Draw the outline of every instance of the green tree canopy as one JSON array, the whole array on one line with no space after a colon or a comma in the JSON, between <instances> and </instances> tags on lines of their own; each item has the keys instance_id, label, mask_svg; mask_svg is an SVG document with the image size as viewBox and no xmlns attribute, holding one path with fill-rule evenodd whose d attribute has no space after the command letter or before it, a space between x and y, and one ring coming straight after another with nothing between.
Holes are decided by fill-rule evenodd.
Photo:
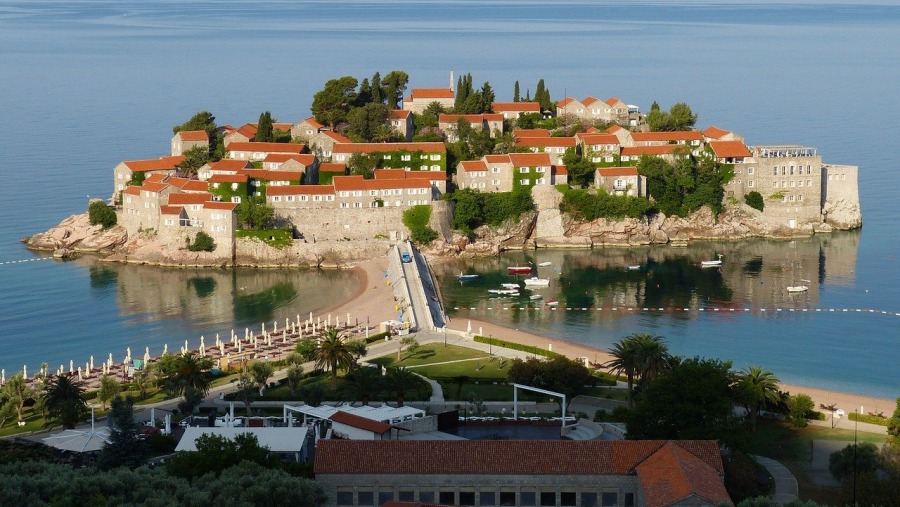
<instances>
[{"instance_id":1,"label":"green tree canopy","mask_svg":"<svg viewBox=\"0 0 900 507\"><path fill-rule=\"evenodd\" d=\"M352 109L348 114L347 119L348 123L347 134L354 142L383 142L395 140L398 136L390 126L388 106L374 102Z\"/></svg>"},{"instance_id":2,"label":"green tree canopy","mask_svg":"<svg viewBox=\"0 0 900 507\"><path fill-rule=\"evenodd\" d=\"M196 178L199 169L210 160L210 154L209 150L201 146L194 146L183 151L184 160L178 166L178 175L187 178Z\"/></svg>"},{"instance_id":3,"label":"green tree canopy","mask_svg":"<svg viewBox=\"0 0 900 507\"><path fill-rule=\"evenodd\" d=\"M239 228L253 230L262 230L271 228L274 224L274 209L265 203L265 198L261 196L250 196L240 202L235 210Z\"/></svg>"},{"instance_id":4,"label":"green tree canopy","mask_svg":"<svg viewBox=\"0 0 900 507\"><path fill-rule=\"evenodd\" d=\"M670 162L659 157L643 155L637 165L639 173L647 179L647 191L653 198L660 211L668 215L686 216L703 206L709 206L716 215L721 210L725 184L733 178L733 167L719 163L713 158L705 154L697 157L685 153L677 154L675 162Z\"/></svg>"},{"instance_id":5,"label":"green tree canopy","mask_svg":"<svg viewBox=\"0 0 900 507\"><path fill-rule=\"evenodd\" d=\"M207 111L200 111L194 115L186 122L173 127L173 134L183 131L193 131L204 130L211 135L214 135L217 128L215 115Z\"/></svg>"},{"instance_id":6,"label":"green tree canopy","mask_svg":"<svg viewBox=\"0 0 900 507\"><path fill-rule=\"evenodd\" d=\"M47 412L47 426L57 421L65 428L70 429L86 417L88 410L84 397L84 389L82 384L64 375L57 375L49 381L42 395L42 401Z\"/></svg>"},{"instance_id":7,"label":"green tree canopy","mask_svg":"<svg viewBox=\"0 0 900 507\"><path fill-rule=\"evenodd\" d=\"M317 348L315 354L315 360L316 368L330 371L331 375L331 390L337 389L337 374L339 369L348 370L354 363L354 357L352 349L348 345L348 341L334 326L326 328Z\"/></svg>"},{"instance_id":8,"label":"green tree canopy","mask_svg":"<svg viewBox=\"0 0 900 507\"><path fill-rule=\"evenodd\" d=\"M755 432L758 415L762 408L769 404L773 405L778 403L780 399L779 388L779 379L772 371L764 370L758 366L753 366L741 370L737 375L736 389L740 400L745 406L750 417L751 427Z\"/></svg>"},{"instance_id":9,"label":"green tree canopy","mask_svg":"<svg viewBox=\"0 0 900 507\"><path fill-rule=\"evenodd\" d=\"M146 442L140 438L139 428L135 421L133 412L134 400L130 397L117 397L112 400L110 413L108 417L111 423L109 441L103 448L98 459L98 465L101 469L108 470L116 467L125 466L132 469L144 464L149 452Z\"/></svg>"},{"instance_id":10,"label":"green tree canopy","mask_svg":"<svg viewBox=\"0 0 900 507\"><path fill-rule=\"evenodd\" d=\"M402 71L394 70L387 74L381 79L382 87L382 91L386 104L390 109L394 109L398 108L401 102L409 80L408 74Z\"/></svg>"},{"instance_id":11,"label":"green tree canopy","mask_svg":"<svg viewBox=\"0 0 900 507\"><path fill-rule=\"evenodd\" d=\"M113 208L109 206L100 199L90 201L88 214L89 216L89 223L92 225L100 225L104 228L108 228L111 227L117 223L117 216Z\"/></svg>"},{"instance_id":12,"label":"green tree canopy","mask_svg":"<svg viewBox=\"0 0 900 507\"><path fill-rule=\"evenodd\" d=\"M274 136L273 117L269 111L266 111L260 114L257 126L257 131L253 141L260 142L274 142L275 140Z\"/></svg>"},{"instance_id":13,"label":"green tree canopy","mask_svg":"<svg viewBox=\"0 0 900 507\"><path fill-rule=\"evenodd\" d=\"M570 399L584 391L585 387L594 383L594 378L586 367L582 364L562 356L556 356L549 359L539 359L535 357L531 357L526 360L514 359L508 370L507 378L511 382L522 384L562 393Z\"/></svg>"},{"instance_id":14,"label":"green tree canopy","mask_svg":"<svg viewBox=\"0 0 900 507\"><path fill-rule=\"evenodd\" d=\"M570 176L570 183L583 187L593 184L596 168L595 164L583 156L573 148L568 148L563 157L563 162Z\"/></svg>"},{"instance_id":15,"label":"green tree canopy","mask_svg":"<svg viewBox=\"0 0 900 507\"><path fill-rule=\"evenodd\" d=\"M356 88L358 83L357 79L351 76L345 76L340 78L330 80L326 82L324 89L314 94L311 110L316 120L324 125L334 128L340 124L346 122L347 116L356 100Z\"/></svg>"},{"instance_id":16,"label":"green tree canopy","mask_svg":"<svg viewBox=\"0 0 900 507\"><path fill-rule=\"evenodd\" d=\"M657 102L654 102L645 118L645 122L650 130L655 132L660 131L683 131L692 130L698 118L686 103L680 102L673 104L668 112L662 111Z\"/></svg>"},{"instance_id":17,"label":"green tree canopy","mask_svg":"<svg viewBox=\"0 0 900 507\"><path fill-rule=\"evenodd\" d=\"M101 407L105 410L108 402L118 396L121 389L119 382L109 374L101 376L100 381L100 386L97 393L97 397L101 403Z\"/></svg>"},{"instance_id":18,"label":"green tree canopy","mask_svg":"<svg viewBox=\"0 0 900 507\"><path fill-rule=\"evenodd\" d=\"M201 357L190 351L179 355L165 354L158 359L155 366L158 373L157 380L166 391L173 395L182 396L188 388L195 389L205 395L209 391L211 380L209 371L213 365L212 359L208 357Z\"/></svg>"},{"instance_id":19,"label":"green tree canopy","mask_svg":"<svg viewBox=\"0 0 900 507\"><path fill-rule=\"evenodd\" d=\"M880 460L880 455L877 447L872 442L861 442L857 444L848 444L845 448L830 455L829 460L829 470L835 478L840 481L845 481L852 480L855 473L860 474L866 474L873 473L879 468Z\"/></svg>"}]
</instances>

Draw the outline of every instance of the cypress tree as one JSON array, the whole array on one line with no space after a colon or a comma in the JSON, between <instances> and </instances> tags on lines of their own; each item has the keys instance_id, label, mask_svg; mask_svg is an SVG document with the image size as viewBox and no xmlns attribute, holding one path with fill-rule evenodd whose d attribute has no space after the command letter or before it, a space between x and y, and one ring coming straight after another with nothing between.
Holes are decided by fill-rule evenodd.
<instances>
[{"instance_id":1,"label":"cypress tree","mask_svg":"<svg viewBox=\"0 0 900 507\"><path fill-rule=\"evenodd\" d=\"M384 103L384 94L382 88L381 78L379 72L375 72L372 78L371 85L371 102L378 104Z\"/></svg>"},{"instance_id":2,"label":"cypress tree","mask_svg":"<svg viewBox=\"0 0 900 507\"><path fill-rule=\"evenodd\" d=\"M518 81L519 80L515 81L514 87L513 102L520 102L521 98L520 97L520 86Z\"/></svg>"},{"instance_id":3,"label":"cypress tree","mask_svg":"<svg viewBox=\"0 0 900 507\"><path fill-rule=\"evenodd\" d=\"M270 111L266 111L260 114L258 122L257 131L254 140L258 142L274 142L273 121Z\"/></svg>"}]
</instances>

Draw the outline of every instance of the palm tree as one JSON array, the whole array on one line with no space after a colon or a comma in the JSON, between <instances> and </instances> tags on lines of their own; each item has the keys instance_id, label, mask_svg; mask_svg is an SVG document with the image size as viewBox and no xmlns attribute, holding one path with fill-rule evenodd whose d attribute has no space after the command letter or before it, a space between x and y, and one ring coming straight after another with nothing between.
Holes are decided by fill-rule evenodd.
<instances>
[{"instance_id":1,"label":"palm tree","mask_svg":"<svg viewBox=\"0 0 900 507\"><path fill-rule=\"evenodd\" d=\"M87 404L84 399L84 388L80 382L72 381L69 377L62 375L56 375L47 385L42 397L48 415L47 426L54 419L58 419L64 428L73 429L77 423L87 415Z\"/></svg>"},{"instance_id":2,"label":"palm tree","mask_svg":"<svg viewBox=\"0 0 900 507\"><path fill-rule=\"evenodd\" d=\"M354 404L357 400L366 406L375 397L381 389L382 381L382 376L377 368L367 367L363 367L355 369L345 377L346 382L343 386L347 395Z\"/></svg>"},{"instance_id":3,"label":"palm tree","mask_svg":"<svg viewBox=\"0 0 900 507\"><path fill-rule=\"evenodd\" d=\"M394 394L398 407L404 406L406 392L411 389L420 387L421 379L416 375L405 368L389 368L384 378L385 389Z\"/></svg>"},{"instance_id":4,"label":"palm tree","mask_svg":"<svg viewBox=\"0 0 900 507\"><path fill-rule=\"evenodd\" d=\"M745 402L751 421L751 428L755 431L759 412L766 403L777 403L780 399L778 385L780 381L772 371L764 370L758 366L753 366L740 371L737 375L736 385L739 397Z\"/></svg>"},{"instance_id":5,"label":"palm tree","mask_svg":"<svg viewBox=\"0 0 900 507\"><path fill-rule=\"evenodd\" d=\"M637 357L637 373L639 377L639 385L643 390L660 374L670 369L671 359L666 342L664 337L645 333L635 333L630 336L634 341Z\"/></svg>"},{"instance_id":6,"label":"palm tree","mask_svg":"<svg viewBox=\"0 0 900 507\"><path fill-rule=\"evenodd\" d=\"M209 392L211 381L208 373L212 366L212 358L202 357L191 352L186 352L176 358L174 376L172 379L178 388L177 392L182 395L186 389L191 388L196 389L205 395Z\"/></svg>"},{"instance_id":7,"label":"palm tree","mask_svg":"<svg viewBox=\"0 0 900 507\"><path fill-rule=\"evenodd\" d=\"M615 358L603 364L604 367L609 368L612 373L617 375L623 373L627 376L628 398L628 405L630 409L633 404L633 390L634 380L638 370L638 352L633 335L624 338L614 344L610 354Z\"/></svg>"},{"instance_id":8,"label":"palm tree","mask_svg":"<svg viewBox=\"0 0 900 507\"><path fill-rule=\"evenodd\" d=\"M349 369L354 362L354 354L352 349L344 338L338 331L336 327L331 326L326 328L322 338L315 352L315 367L318 369L323 369L331 372L331 390L337 390L337 373L339 369Z\"/></svg>"}]
</instances>

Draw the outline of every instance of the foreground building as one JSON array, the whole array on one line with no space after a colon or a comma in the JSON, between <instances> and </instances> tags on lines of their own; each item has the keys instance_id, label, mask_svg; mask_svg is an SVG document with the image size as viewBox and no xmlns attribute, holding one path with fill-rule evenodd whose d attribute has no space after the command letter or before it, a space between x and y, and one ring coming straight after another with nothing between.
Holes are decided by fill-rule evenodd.
<instances>
[{"instance_id":1,"label":"foreground building","mask_svg":"<svg viewBox=\"0 0 900 507\"><path fill-rule=\"evenodd\" d=\"M380 505L390 501L400 501L472 506L516 505L521 506L593 506L616 507L714 506L733 505L724 486L724 470L718 445L715 441L590 441L464 440L460 441L408 440L320 440L316 451L315 468L316 481L324 487L329 499L327 505L340 506Z\"/></svg>"}]
</instances>

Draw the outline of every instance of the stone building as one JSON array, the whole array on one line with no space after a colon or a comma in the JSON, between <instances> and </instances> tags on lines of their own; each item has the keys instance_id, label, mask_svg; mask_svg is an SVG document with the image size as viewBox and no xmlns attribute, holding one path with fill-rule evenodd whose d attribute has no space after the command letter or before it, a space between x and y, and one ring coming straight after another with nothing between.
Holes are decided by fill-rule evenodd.
<instances>
[{"instance_id":1,"label":"stone building","mask_svg":"<svg viewBox=\"0 0 900 507\"><path fill-rule=\"evenodd\" d=\"M717 441L626 441L430 440L320 440L316 451L315 468L316 481L323 486L328 497L327 505L338 506L380 505L392 501L420 502L426 504L484 506L508 505L527 506L567 506L644 507L733 505L724 485L724 470Z\"/></svg>"},{"instance_id":2,"label":"stone building","mask_svg":"<svg viewBox=\"0 0 900 507\"><path fill-rule=\"evenodd\" d=\"M201 130L197 131L182 131L175 133L171 140L171 155L176 156L183 155L186 150L199 146L209 150L209 137L206 131Z\"/></svg>"},{"instance_id":3,"label":"stone building","mask_svg":"<svg viewBox=\"0 0 900 507\"><path fill-rule=\"evenodd\" d=\"M297 123L297 124L291 127L290 130L292 140L298 140L301 142L309 144L313 136L327 128L316 120L315 117L311 117Z\"/></svg>"},{"instance_id":4,"label":"stone building","mask_svg":"<svg viewBox=\"0 0 900 507\"><path fill-rule=\"evenodd\" d=\"M378 157L378 167L409 170L432 171L446 171L447 156L446 145L441 142L406 142L402 143L358 143L340 144L335 146L332 155L332 161L337 163L348 164L354 154L372 154Z\"/></svg>"},{"instance_id":5,"label":"stone building","mask_svg":"<svg viewBox=\"0 0 900 507\"><path fill-rule=\"evenodd\" d=\"M646 197L646 185L645 178L638 173L637 167L606 167L596 169L594 183L597 188L601 188L611 195L623 195L633 197Z\"/></svg>"},{"instance_id":6,"label":"stone building","mask_svg":"<svg viewBox=\"0 0 900 507\"><path fill-rule=\"evenodd\" d=\"M114 200L119 203L119 195L130 183L140 185L147 176L151 174L158 173L169 175L174 175L179 166L184 160L184 156L165 156L157 159L153 159L124 161L118 164L113 170L114 182Z\"/></svg>"},{"instance_id":7,"label":"stone building","mask_svg":"<svg viewBox=\"0 0 900 507\"><path fill-rule=\"evenodd\" d=\"M545 153L551 156L554 164L562 164L564 155L568 149L575 149L577 146L577 141L575 137L543 137L535 136L533 137L516 137L515 146L518 148L525 148L534 153Z\"/></svg>"},{"instance_id":8,"label":"stone building","mask_svg":"<svg viewBox=\"0 0 900 507\"><path fill-rule=\"evenodd\" d=\"M492 105L492 109L494 113L502 115L504 120L514 121L524 114L541 114L540 105L538 102L494 102Z\"/></svg>"},{"instance_id":9,"label":"stone building","mask_svg":"<svg viewBox=\"0 0 900 507\"><path fill-rule=\"evenodd\" d=\"M611 97L605 101L589 96L582 100L579 100L567 97L557 103L557 116L562 116L569 115L574 116L589 124L615 122L613 123L626 124L629 120L629 106L617 98Z\"/></svg>"},{"instance_id":10,"label":"stone building","mask_svg":"<svg viewBox=\"0 0 900 507\"><path fill-rule=\"evenodd\" d=\"M261 161L271 154L297 155L303 153L306 149L306 145L297 143L252 142L239 142L235 141L226 146L226 158L240 160Z\"/></svg>"},{"instance_id":11,"label":"stone building","mask_svg":"<svg viewBox=\"0 0 900 507\"><path fill-rule=\"evenodd\" d=\"M452 88L413 88L409 96L405 98L402 103L402 109L417 114L421 114L431 103L436 102L440 104L447 110L453 110L455 99L455 94Z\"/></svg>"},{"instance_id":12,"label":"stone building","mask_svg":"<svg viewBox=\"0 0 900 507\"><path fill-rule=\"evenodd\" d=\"M438 126L445 135L448 142L455 142L459 140L458 130L460 121L467 123L472 129L480 131L487 130L492 138L500 136L504 132L503 120L503 116L499 114L493 114L485 113L483 114L440 114L438 118Z\"/></svg>"},{"instance_id":13,"label":"stone building","mask_svg":"<svg viewBox=\"0 0 900 507\"><path fill-rule=\"evenodd\" d=\"M409 111L399 110L390 110L388 114L388 121L390 122L391 128L407 142L411 141L415 130L413 114Z\"/></svg>"},{"instance_id":14,"label":"stone building","mask_svg":"<svg viewBox=\"0 0 900 507\"><path fill-rule=\"evenodd\" d=\"M487 155L477 161L464 161L459 164L454 178L458 189L469 188L485 192L508 192L519 186L554 185L568 183L568 173L564 166L552 164L550 155L546 153L512 153L503 155Z\"/></svg>"}]
</instances>

